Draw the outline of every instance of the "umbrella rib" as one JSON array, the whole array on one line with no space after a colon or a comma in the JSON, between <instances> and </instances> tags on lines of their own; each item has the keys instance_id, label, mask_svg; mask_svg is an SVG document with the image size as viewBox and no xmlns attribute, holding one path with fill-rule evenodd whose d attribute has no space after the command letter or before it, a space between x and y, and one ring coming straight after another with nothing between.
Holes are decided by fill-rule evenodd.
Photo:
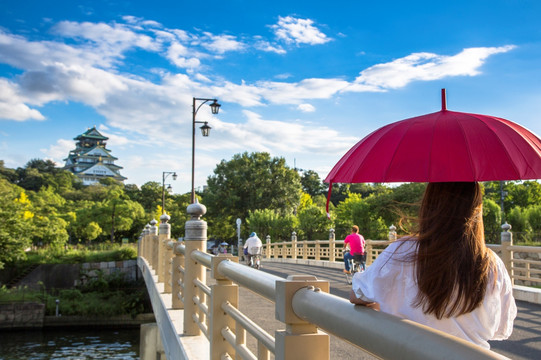
<instances>
[{"instance_id":1,"label":"umbrella rib","mask_svg":"<svg viewBox=\"0 0 541 360\"><path fill-rule=\"evenodd\" d=\"M466 151L468 157L470 168L472 171L477 172L477 171L474 167L473 160L471 152L470 145L468 141L468 137L466 136L466 132L461 122L458 122L458 123L460 127L463 138L467 148ZM474 116L471 116L476 120L478 120L482 122L482 121ZM476 179L476 174L474 173L472 178Z\"/></svg>"},{"instance_id":2,"label":"umbrella rib","mask_svg":"<svg viewBox=\"0 0 541 360\"><path fill-rule=\"evenodd\" d=\"M504 146L504 145L500 138L497 134L487 122L481 119L474 114L470 114L474 119L480 121L483 125L485 127L489 129L496 138L499 143L501 144L501 148L504 150L505 154L509 161L516 175L515 177L517 177L520 179L521 175L519 170L516 165L509 153L506 146ZM476 169L473 166L473 162L471 158L471 153L469 150L468 153L470 157L470 164L472 167L472 169ZM465 136L462 125L461 123L460 126L463 132L464 136L465 138ZM507 123L504 125L508 127ZM468 142L468 146L469 148L469 144ZM476 175L478 174L474 174L474 176Z\"/></svg>"},{"instance_id":3,"label":"umbrella rib","mask_svg":"<svg viewBox=\"0 0 541 360\"><path fill-rule=\"evenodd\" d=\"M391 158L391 162L390 160L389 165L385 171L383 178L384 182L388 182L386 181L387 179L388 173L395 158L401 143L402 143L406 135L410 129L414 124L412 121L410 125L408 122L408 126L406 130L403 132L401 137L394 149Z\"/></svg>"}]
</instances>

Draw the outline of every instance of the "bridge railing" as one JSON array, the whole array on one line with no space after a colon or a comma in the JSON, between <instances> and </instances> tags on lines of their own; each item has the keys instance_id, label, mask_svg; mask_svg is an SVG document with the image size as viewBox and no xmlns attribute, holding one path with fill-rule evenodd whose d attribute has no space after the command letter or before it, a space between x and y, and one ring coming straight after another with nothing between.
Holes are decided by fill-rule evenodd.
<instances>
[{"instance_id":1,"label":"bridge railing","mask_svg":"<svg viewBox=\"0 0 541 360\"><path fill-rule=\"evenodd\" d=\"M500 256L504 263L514 285L535 286L541 286L541 247L531 246L513 246L511 228L509 224L502 225L501 244L488 244L487 246ZM329 240L304 240L298 241L296 233L292 232L291 241L279 242L271 242L270 236L266 236L266 241L263 247L263 257L268 259L313 260L318 260L343 263L343 240L336 240L334 230L330 228ZM389 244L397 239L396 228L391 225L388 240L366 240L367 265L370 265Z\"/></svg>"},{"instance_id":2,"label":"bridge railing","mask_svg":"<svg viewBox=\"0 0 541 360\"><path fill-rule=\"evenodd\" d=\"M238 264L238 258L229 254L211 255L206 252L206 222L199 218L206 212L204 206L196 203L187 207L192 219L187 221L184 242L170 241L166 215L161 217L160 235L155 234L156 222L146 228L141 239L140 254L157 273L157 279L170 280L170 293L164 290L163 296L171 297L171 311L183 309L183 336L206 337L208 341L210 359L269 359L272 353L276 359L297 359L301 358L330 359L330 343L329 334L333 334L378 357L388 359L430 359L443 357L450 359L502 359L500 355L434 329L364 307L354 306L344 299L329 294L329 282L320 280L312 276L294 276L284 279ZM268 333L239 309L239 286L244 287L275 303L276 319L283 323L284 329L275 331L274 336ZM246 346L246 331L257 339L258 347L255 353ZM160 332L170 332L161 336L163 342L172 342L171 326L160 326ZM167 359L175 359L175 350L164 343ZM210 279L206 279L207 269L210 269Z\"/></svg>"}]
</instances>

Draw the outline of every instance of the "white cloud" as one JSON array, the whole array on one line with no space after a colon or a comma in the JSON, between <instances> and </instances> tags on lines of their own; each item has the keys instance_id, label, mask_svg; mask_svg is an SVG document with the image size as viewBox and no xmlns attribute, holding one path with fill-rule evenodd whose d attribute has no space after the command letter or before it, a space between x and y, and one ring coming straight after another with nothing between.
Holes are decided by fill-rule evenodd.
<instances>
[{"instance_id":1,"label":"white cloud","mask_svg":"<svg viewBox=\"0 0 541 360\"><path fill-rule=\"evenodd\" d=\"M5 79L0 78L0 120L4 119L8 120L23 121L31 119L32 120L45 120L45 118L38 110L32 109L24 103L28 100L28 99L20 95L20 93L18 85L12 83Z\"/></svg>"},{"instance_id":2,"label":"white cloud","mask_svg":"<svg viewBox=\"0 0 541 360\"><path fill-rule=\"evenodd\" d=\"M78 38L89 40L96 44L102 54L111 57L117 56L127 49L134 47L138 47L150 51L158 51L160 48L160 43L155 41L150 36L136 32L126 25L120 24L115 24L111 25L103 23L95 23L85 22L81 23L70 21L62 21L53 28L53 31L65 37Z\"/></svg>"},{"instance_id":3,"label":"white cloud","mask_svg":"<svg viewBox=\"0 0 541 360\"><path fill-rule=\"evenodd\" d=\"M188 57L192 52L188 50L185 46L177 42L173 42L167 51L167 58L174 64L178 67L183 68L196 68L200 66L200 59L193 57Z\"/></svg>"},{"instance_id":4,"label":"white cloud","mask_svg":"<svg viewBox=\"0 0 541 360\"><path fill-rule=\"evenodd\" d=\"M313 78L311 79L305 79L296 83L274 82L261 82L257 84L261 89L261 95L268 100L274 103L281 104L297 104L308 99L326 99L332 96L349 85L347 81L339 79L327 79Z\"/></svg>"},{"instance_id":5,"label":"white cloud","mask_svg":"<svg viewBox=\"0 0 541 360\"><path fill-rule=\"evenodd\" d=\"M285 54L286 52L282 47L278 45L274 45L267 41L263 40L258 40L254 45L255 48L262 51L267 52L273 52L277 54Z\"/></svg>"},{"instance_id":6,"label":"white cloud","mask_svg":"<svg viewBox=\"0 0 541 360\"><path fill-rule=\"evenodd\" d=\"M378 64L363 70L355 81L353 85L364 86L366 90L375 89L390 89L401 88L414 81L428 81L435 80L451 76L474 76L480 74L480 68L488 57L495 54L507 52L515 48L515 46L510 45L500 47L468 48L453 56L439 55L431 53L415 53L388 63ZM355 87L349 89L354 91Z\"/></svg>"},{"instance_id":7,"label":"white cloud","mask_svg":"<svg viewBox=\"0 0 541 360\"><path fill-rule=\"evenodd\" d=\"M208 32L204 32L206 37L201 39L201 45L205 48L209 50L218 54L222 54L229 51L239 51L245 49L245 44L239 41L237 41L235 36L229 35L214 35Z\"/></svg>"},{"instance_id":8,"label":"white cloud","mask_svg":"<svg viewBox=\"0 0 541 360\"><path fill-rule=\"evenodd\" d=\"M313 26L314 21L309 19L301 19L288 16L279 18L278 24L271 26L277 38L283 40L287 43L306 44L312 45L323 44L332 40L333 39L329 38L317 28Z\"/></svg>"},{"instance_id":9,"label":"white cloud","mask_svg":"<svg viewBox=\"0 0 541 360\"><path fill-rule=\"evenodd\" d=\"M310 104L304 103L303 104L299 104L297 108L301 111L304 112L314 112L316 110L314 106Z\"/></svg>"},{"instance_id":10,"label":"white cloud","mask_svg":"<svg viewBox=\"0 0 541 360\"><path fill-rule=\"evenodd\" d=\"M247 120L243 123L232 123L221 121L219 117L212 119L211 125L213 129L212 141L206 141L198 146L198 153L202 151L210 152L218 151L224 156L246 151L251 152L257 151L268 152L276 156L286 153L293 154L310 154L341 155L351 147L359 139L352 136L344 136L334 129L324 126L319 126L289 119L284 120L264 119L256 112L244 110L243 113ZM215 163L221 159L214 159Z\"/></svg>"},{"instance_id":11,"label":"white cloud","mask_svg":"<svg viewBox=\"0 0 541 360\"><path fill-rule=\"evenodd\" d=\"M40 151L46 155L46 156L57 164L57 166L62 166L66 163L62 160L65 159L71 150L75 149L75 143L73 140L59 139L56 144L52 145L47 149L41 149Z\"/></svg>"}]
</instances>

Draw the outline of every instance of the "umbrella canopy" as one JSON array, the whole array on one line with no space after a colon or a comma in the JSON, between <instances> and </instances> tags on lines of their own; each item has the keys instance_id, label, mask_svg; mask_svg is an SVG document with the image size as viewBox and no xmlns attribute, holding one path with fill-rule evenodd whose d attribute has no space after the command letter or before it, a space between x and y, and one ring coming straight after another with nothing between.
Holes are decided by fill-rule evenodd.
<instances>
[{"instance_id":1,"label":"umbrella canopy","mask_svg":"<svg viewBox=\"0 0 541 360\"><path fill-rule=\"evenodd\" d=\"M324 181L330 184L329 193L333 183L390 182L462 182L535 179L541 179L541 142L538 136L521 126L508 120L491 116L450 111L446 110L445 89L442 89L442 111L403 120L385 126L371 133L351 148L332 169Z\"/></svg>"}]
</instances>

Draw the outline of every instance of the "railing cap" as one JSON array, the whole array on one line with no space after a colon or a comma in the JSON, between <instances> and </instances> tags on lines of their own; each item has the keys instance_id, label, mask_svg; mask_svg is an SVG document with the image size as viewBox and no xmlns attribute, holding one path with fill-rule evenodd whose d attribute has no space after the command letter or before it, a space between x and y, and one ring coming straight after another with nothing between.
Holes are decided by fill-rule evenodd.
<instances>
[{"instance_id":1,"label":"railing cap","mask_svg":"<svg viewBox=\"0 0 541 360\"><path fill-rule=\"evenodd\" d=\"M506 222L507 223L504 223L501 227L504 232L505 232L509 231L512 227L511 225Z\"/></svg>"},{"instance_id":2,"label":"railing cap","mask_svg":"<svg viewBox=\"0 0 541 360\"><path fill-rule=\"evenodd\" d=\"M190 216L191 214L192 219L198 219L205 214L207 210L205 205L199 203L197 199L198 198L196 198L194 203L189 205L187 208L187 212Z\"/></svg>"},{"instance_id":3,"label":"railing cap","mask_svg":"<svg viewBox=\"0 0 541 360\"><path fill-rule=\"evenodd\" d=\"M166 223L172 218L166 213L165 213L161 215L160 218L161 223Z\"/></svg>"},{"instance_id":4,"label":"railing cap","mask_svg":"<svg viewBox=\"0 0 541 360\"><path fill-rule=\"evenodd\" d=\"M154 226L158 223L157 220L153 219L150 221L150 225L153 226Z\"/></svg>"}]
</instances>

